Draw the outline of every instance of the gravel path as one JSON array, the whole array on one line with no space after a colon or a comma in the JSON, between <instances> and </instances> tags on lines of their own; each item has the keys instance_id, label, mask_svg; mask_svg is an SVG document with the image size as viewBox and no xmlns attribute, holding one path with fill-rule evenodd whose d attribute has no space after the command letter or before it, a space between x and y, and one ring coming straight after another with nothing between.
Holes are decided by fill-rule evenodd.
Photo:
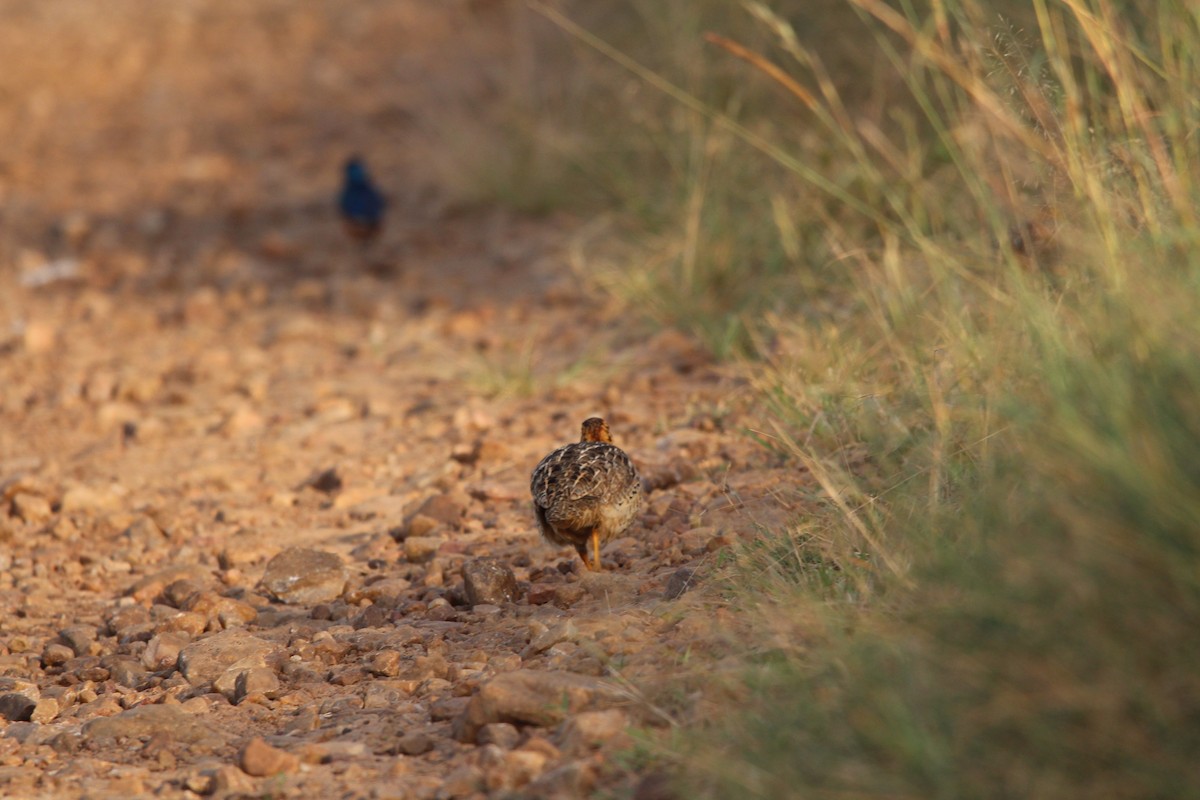
<instances>
[{"instance_id":1,"label":"gravel path","mask_svg":"<svg viewBox=\"0 0 1200 800\"><path fill-rule=\"evenodd\" d=\"M705 677L722 654L722 611L704 598L704 581L720 550L786 517L772 489L786 479L747 438L743 386L683 337L620 317L567 266L570 219L531 221L489 209L461 210L440 202L437 177L428 175L396 199L384 240L361 250L342 236L331 207L337 171L315 178L305 172L307 148L294 147L270 163L293 168L295 204L259 205L275 166L256 173L253 189L237 188L243 153L181 157L188 172L160 201L137 201L138 186L115 182L109 195L65 194L67 168L42 155L46 187L13 171L7 209L26 226L3 241L0 277L0 637L0 795L7 797L570 797L633 794L642 780L634 737L689 722L708 685ZM605 573L587 573L572 550L551 547L537 536L529 498L529 471L552 448L577 438L581 419L603 415L649 485L645 508L627 535L604 548ZM439 12L398 5L427 34L426 64L450 28ZM75 164L80 182L111 176L120 165L100 159Z\"/></svg>"}]
</instances>

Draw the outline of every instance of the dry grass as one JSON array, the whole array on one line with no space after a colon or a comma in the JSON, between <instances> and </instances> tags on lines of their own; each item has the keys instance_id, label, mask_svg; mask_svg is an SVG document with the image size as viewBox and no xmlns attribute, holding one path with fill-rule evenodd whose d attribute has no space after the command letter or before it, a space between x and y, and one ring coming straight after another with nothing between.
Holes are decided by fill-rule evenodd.
<instances>
[{"instance_id":1,"label":"dry grass","mask_svg":"<svg viewBox=\"0 0 1200 800\"><path fill-rule=\"evenodd\" d=\"M1183 4L1162 4L1144 15L1107 2L1014 4L1008 16L981 2L937 3L905 13L875 0L851 0L815 10L800 3L671 4L624 27L568 5L563 13L542 9L579 46L616 64L595 80L609 93L625 86L625 114L602 129L606 154L645 171L625 200L625 250L592 250L589 273L634 308L698 334L719 354L752 353L746 368L767 406L757 435L804 471L795 489L817 510L729 567L736 606L758 633L745 672L750 696L672 752L688 796L1179 797L1200 792L1193 756L1200 741L1200 652L1190 644L1200 616L1200 477L1193 454L1200 448L1200 350L1195 333L1197 213L1200 25ZM814 35L813 18L827 11L854 43Z\"/></svg>"}]
</instances>

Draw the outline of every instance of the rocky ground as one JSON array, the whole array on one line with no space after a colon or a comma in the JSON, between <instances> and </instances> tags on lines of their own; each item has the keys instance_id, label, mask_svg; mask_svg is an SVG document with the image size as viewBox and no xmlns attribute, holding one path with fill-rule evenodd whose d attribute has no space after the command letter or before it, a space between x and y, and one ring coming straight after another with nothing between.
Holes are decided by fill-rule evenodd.
<instances>
[{"instance_id":1,"label":"rocky ground","mask_svg":"<svg viewBox=\"0 0 1200 800\"><path fill-rule=\"evenodd\" d=\"M273 151L267 132L224 146L219 124L154 170L120 144L108 121L92 133L112 138L110 149L79 162L49 152L61 130L30 137L4 170L6 229L0 273L0 794L6 797L501 797L653 796L655 779L638 766L637 738L687 722L702 698L704 666L721 657L721 610L704 599L704 579L724 548L787 515L777 492L788 480L747 437L743 387L681 335L650 330L608 306L567 263L574 220L526 220L498 210L455 207L432 171L394 196L384 240L363 250L342 237L331 205L341 153L327 154L319 175L306 160L331 134L277 132L286 145ZM604 548L605 573L589 574L574 553L542 542L530 511L528 474L546 451L577 438L580 420L601 414L638 465L651 491L630 533ZM473 4L364 4L368 17L343 46L360 54L410 36L414 65L440 63L458 24L482 12ZM396 130L365 142L384 154L382 182L421 152L407 118L422 101L410 98ZM11 132L60 96L33 77L4 111ZM225 125L255 119L265 89L249 83L213 105ZM2 10L65 35L94 21L56 21L13 1ZM282 33L300 41L278 69L312 58L302 19ZM246 11L200 2L218 28ZM92 101L124 108L137 87ZM297 97L295 119L326 119ZM294 201L268 203L290 179ZM198 57L179 46L180 76ZM174 67L150 58L160 81ZM141 177L118 182L123 167Z\"/></svg>"}]
</instances>

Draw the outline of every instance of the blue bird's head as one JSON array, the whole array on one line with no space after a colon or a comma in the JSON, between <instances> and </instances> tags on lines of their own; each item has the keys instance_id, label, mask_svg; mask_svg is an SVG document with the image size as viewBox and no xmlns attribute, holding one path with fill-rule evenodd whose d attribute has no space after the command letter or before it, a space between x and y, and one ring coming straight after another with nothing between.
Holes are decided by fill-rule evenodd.
<instances>
[{"instance_id":1,"label":"blue bird's head","mask_svg":"<svg viewBox=\"0 0 1200 800\"><path fill-rule=\"evenodd\" d=\"M369 181L365 164L358 156L349 158L345 166L345 176L347 181L351 183L363 183Z\"/></svg>"}]
</instances>

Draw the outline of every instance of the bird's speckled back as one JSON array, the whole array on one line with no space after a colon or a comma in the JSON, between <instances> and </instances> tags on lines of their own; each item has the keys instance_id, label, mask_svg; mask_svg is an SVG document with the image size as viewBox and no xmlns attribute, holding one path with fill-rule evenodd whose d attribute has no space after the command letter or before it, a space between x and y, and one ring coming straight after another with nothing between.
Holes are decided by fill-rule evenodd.
<instances>
[{"instance_id":1,"label":"bird's speckled back","mask_svg":"<svg viewBox=\"0 0 1200 800\"><path fill-rule=\"evenodd\" d=\"M531 492L541 533L554 544L578 544L596 531L602 543L623 533L630 525L642 504L642 487L640 475L627 454L614 445L602 420L595 419L584 422L583 441L559 447L542 459L533 472L531 480Z\"/></svg>"}]
</instances>

